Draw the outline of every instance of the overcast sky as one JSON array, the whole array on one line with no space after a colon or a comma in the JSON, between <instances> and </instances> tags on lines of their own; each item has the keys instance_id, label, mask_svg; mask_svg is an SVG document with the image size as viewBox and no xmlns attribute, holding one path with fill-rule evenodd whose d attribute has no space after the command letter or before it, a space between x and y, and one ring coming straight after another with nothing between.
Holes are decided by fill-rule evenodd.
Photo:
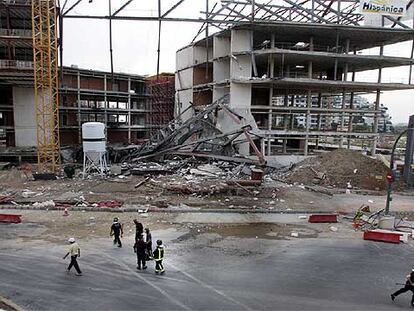
<instances>
[{"instance_id":1,"label":"overcast sky","mask_svg":"<svg viewBox=\"0 0 414 311\"><path fill-rule=\"evenodd\" d=\"M144 75L151 75L156 74L158 23L145 21L113 21L113 41L114 71ZM64 50L63 57L64 65L69 66L73 64L86 69L110 70L109 45L109 24L107 20L75 19L66 18L64 22ZM175 50L190 44L202 23L162 22L160 72L175 72ZM380 101L388 107L394 123L407 123L409 115L414 114L414 90L410 91L396 91L383 93ZM135 0L123 11L122 15L137 16L157 16L157 0ZM84 0L69 14L96 15L108 15L108 0L94 0L89 4L88 0ZM171 17L183 16L195 18L200 16L199 12L205 9L205 0L186 0L172 13ZM408 78L408 67L402 67L395 69L384 69L383 74L383 82L406 82ZM384 55L409 57L411 50L411 42L385 47ZM367 81L376 81L378 72L368 72L356 76ZM161 0L163 13L178 0ZM112 13L127 1L125 0L112 0ZM375 98L374 94L366 97L372 102ZM68 0L67 8L74 3L74 0ZM217 0L210 0L210 9L214 4ZM376 53L375 49L363 53Z\"/></svg>"}]
</instances>

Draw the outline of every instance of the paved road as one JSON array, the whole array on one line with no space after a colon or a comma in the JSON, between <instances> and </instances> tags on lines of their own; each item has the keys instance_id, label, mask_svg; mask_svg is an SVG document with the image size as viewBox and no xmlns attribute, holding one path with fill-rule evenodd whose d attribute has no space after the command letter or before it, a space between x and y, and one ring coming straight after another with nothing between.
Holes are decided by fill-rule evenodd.
<instances>
[{"instance_id":1,"label":"paved road","mask_svg":"<svg viewBox=\"0 0 414 311\"><path fill-rule=\"evenodd\" d=\"M411 259L414 253L410 246L368 242L357 239L321 239L270 240L229 238L221 239L211 235L178 242L167 242L167 273L163 276L154 275L152 262L146 272L137 272L133 255L130 248L131 240L124 240L125 247L121 249L113 247L108 239L81 244L83 251L80 263L85 275L81 277L65 273L66 262L61 259L65 248L55 246L48 248L41 243L28 247L11 247L0 243L0 294L8 297L29 310L330 310L409 310L409 295L401 296L393 304L389 297L391 290L396 290L395 282L400 282L413 263ZM180 234L172 232L158 232L163 238Z\"/></svg>"}]
</instances>

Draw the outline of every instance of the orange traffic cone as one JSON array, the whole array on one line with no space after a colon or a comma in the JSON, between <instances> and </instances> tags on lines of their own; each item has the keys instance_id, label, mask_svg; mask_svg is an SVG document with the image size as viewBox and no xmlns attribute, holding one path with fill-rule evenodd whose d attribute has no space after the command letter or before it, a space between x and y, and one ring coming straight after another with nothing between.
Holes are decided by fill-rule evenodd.
<instances>
[{"instance_id":1,"label":"orange traffic cone","mask_svg":"<svg viewBox=\"0 0 414 311\"><path fill-rule=\"evenodd\" d=\"M69 216L69 213L66 207L64 210L63 216Z\"/></svg>"}]
</instances>

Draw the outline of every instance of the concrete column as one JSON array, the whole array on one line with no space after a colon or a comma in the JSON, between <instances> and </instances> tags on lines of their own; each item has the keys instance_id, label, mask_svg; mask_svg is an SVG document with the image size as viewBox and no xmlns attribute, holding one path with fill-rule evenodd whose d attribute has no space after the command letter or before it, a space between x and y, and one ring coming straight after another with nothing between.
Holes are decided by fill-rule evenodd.
<instances>
[{"instance_id":1,"label":"concrete column","mask_svg":"<svg viewBox=\"0 0 414 311\"><path fill-rule=\"evenodd\" d=\"M268 116L268 130L271 131L272 129L272 118L273 114L271 109L269 107ZM271 141L270 136L271 136L270 134L267 140L267 155L270 156L271 154ZM272 104L273 92L273 87L270 87L269 92L269 106L273 105Z\"/></svg>"},{"instance_id":2,"label":"concrete column","mask_svg":"<svg viewBox=\"0 0 414 311\"><path fill-rule=\"evenodd\" d=\"M269 64L269 78L274 78L274 59L273 55L270 55ZM271 131L272 129L272 119L273 113L271 109L269 109L268 116L268 130ZM267 143L267 155L270 156L271 154L271 135L269 135ZM269 106L272 106L273 90L273 86L271 86L269 90ZM275 48L275 35L273 32L271 35L271 48Z\"/></svg>"},{"instance_id":3,"label":"concrete column","mask_svg":"<svg viewBox=\"0 0 414 311\"><path fill-rule=\"evenodd\" d=\"M352 113L349 113L349 120L348 129L348 133L351 133L353 131L353 127L352 123L353 121L353 117ZM350 95L350 109L353 109L354 107L354 92L351 92ZM348 149L350 149L351 141L351 139L349 135L348 136ZM353 72L353 76L354 78L354 74Z\"/></svg>"},{"instance_id":4,"label":"concrete column","mask_svg":"<svg viewBox=\"0 0 414 311\"><path fill-rule=\"evenodd\" d=\"M376 146L378 138L377 136L378 131L378 127L379 117L377 113L376 112L374 116L373 133L377 135L375 136L372 142L371 155L375 157L376 151ZM380 93L381 95L380 89L377 89L376 95L375 110L378 111L380 106ZM382 71L382 67L380 66L378 70L378 83L381 83ZM384 55L383 54L383 46L381 46L380 49L380 56Z\"/></svg>"},{"instance_id":5,"label":"concrete column","mask_svg":"<svg viewBox=\"0 0 414 311\"><path fill-rule=\"evenodd\" d=\"M82 135L81 131L82 127L81 114L81 95L80 91L81 87L80 80L80 73L78 70L77 75L77 105L78 111L77 109L78 117L78 143L81 143L82 141Z\"/></svg>"},{"instance_id":6,"label":"concrete column","mask_svg":"<svg viewBox=\"0 0 414 311\"><path fill-rule=\"evenodd\" d=\"M130 94L131 86L131 79L132 78L128 77L128 101L127 105L128 111L128 143L131 144L131 92Z\"/></svg>"},{"instance_id":7,"label":"concrete column","mask_svg":"<svg viewBox=\"0 0 414 311\"><path fill-rule=\"evenodd\" d=\"M291 115L291 130L293 130L294 126L294 120L295 118L293 112ZM295 97L294 95L291 95L291 107L294 107L294 103Z\"/></svg>"},{"instance_id":8,"label":"concrete column","mask_svg":"<svg viewBox=\"0 0 414 311\"><path fill-rule=\"evenodd\" d=\"M288 114L284 114L283 121L284 119L284 130L286 134L288 127L288 119L287 115ZM283 139L283 147L282 151L284 155L287 151L287 138ZM284 107L288 107L289 103L289 97L287 93L286 93L284 97ZM284 112L286 113L286 111Z\"/></svg>"},{"instance_id":9,"label":"concrete column","mask_svg":"<svg viewBox=\"0 0 414 311\"><path fill-rule=\"evenodd\" d=\"M337 57L336 59L335 57L334 70L334 79L336 82L337 78L338 64L338 62ZM338 53L339 47L339 34L337 31L336 38L335 53Z\"/></svg>"},{"instance_id":10,"label":"concrete column","mask_svg":"<svg viewBox=\"0 0 414 311\"><path fill-rule=\"evenodd\" d=\"M308 155L309 131L310 133L311 119L310 111L312 104L312 94L310 90L308 90L307 99L307 108L308 108L306 112L306 134L305 139L304 156ZM311 79L313 74L312 69L312 61L309 61L308 66L308 78ZM310 51L313 51L314 47L313 41L313 37L310 37L309 43L309 47Z\"/></svg>"},{"instance_id":11,"label":"concrete column","mask_svg":"<svg viewBox=\"0 0 414 311\"><path fill-rule=\"evenodd\" d=\"M230 58L230 77L231 81L230 86L230 98L229 107L234 111L245 118L246 122L251 125L254 129L258 129L251 112L251 101L252 85L234 82L233 80L244 79L250 79L252 76L252 59L250 55L238 55ZM231 29L231 55L235 55L239 52L249 52L251 48L251 37L253 36L253 32L249 30L239 29ZM222 131L226 132L240 128L240 124L235 124L230 117L225 114L219 114L218 119ZM245 155L249 155L250 151L249 143L241 143L238 147L238 153Z\"/></svg>"},{"instance_id":12,"label":"concrete column","mask_svg":"<svg viewBox=\"0 0 414 311\"><path fill-rule=\"evenodd\" d=\"M340 130L342 133L344 126L344 122L345 116L343 110L346 109L346 92L343 92L342 95L342 107L341 119ZM343 135L339 136L339 148L343 148Z\"/></svg>"},{"instance_id":13,"label":"concrete column","mask_svg":"<svg viewBox=\"0 0 414 311\"><path fill-rule=\"evenodd\" d=\"M353 120L353 113L351 112L350 111L349 116L348 133L351 133L353 130L353 124L352 126ZM350 97L350 109L353 109L354 107L354 92L351 92ZM354 82L356 73L354 70L352 73L352 82ZM351 138L350 138L348 134L348 149L350 149ZM355 49L354 54L356 54L356 50Z\"/></svg>"},{"instance_id":14,"label":"concrete column","mask_svg":"<svg viewBox=\"0 0 414 311\"><path fill-rule=\"evenodd\" d=\"M108 119L107 112L108 104L107 99L107 76L105 73L104 78L104 121L106 130L107 132L107 123Z\"/></svg>"},{"instance_id":15,"label":"concrete column","mask_svg":"<svg viewBox=\"0 0 414 311\"><path fill-rule=\"evenodd\" d=\"M343 80L343 81L347 81L348 67L348 63L346 62L344 67ZM342 110L346 109L346 92L343 92L342 97ZM345 113L346 112L342 111L341 118L341 131L343 131L345 124L344 125L345 119ZM345 55L349 53L350 40L348 38L346 41L345 51ZM340 148L343 148L343 143L344 137L342 136L340 136L340 140L339 145ZM349 139L348 137L348 141L349 143Z\"/></svg>"},{"instance_id":16,"label":"concrete column","mask_svg":"<svg viewBox=\"0 0 414 311\"><path fill-rule=\"evenodd\" d=\"M318 119L317 117L318 123L318 131L321 131L322 118L321 117L321 110L318 114ZM318 108L322 108L322 94L320 93L318 93L318 100L317 104ZM316 140L316 144L315 149L318 149L319 145L319 135L318 138Z\"/></svg>"},{"instance_id":17,"label":"concrete column","mask_svg":"<svg viewBox=\"0 0 414 311\"><path fill-rule=\"evenodd\" d=\"M309 61L308 64L308 78L311 79L312 79L313 73L313 66L312 61ZM310 37L309 46L309 50L311 51L315 50L314 49L313 37Z\"/></svg>"},{"instance_id":18,"label":"concrete column","mask_svg":"<svg viewBox=\"0 0 414 311\"><path fill-rule=\"evenodd\" d=\"M308 154L308 148L309 136L311 119L310 114L310 110L312 102L312 94L310 90L308 90L307 99L307 108L308 108L306 112L306 133L305 140L304 155L307 156Z\"/></svg>"},{"instance_id":19,"label":"concrete column","mask_svg":"<svg viewBox=\"0 0 414 311\"><path fill-rule=\"evenodd\" d=\"M37 125L37 117L36 100L33 88L22 87L12 86L13 106L14 131L15 137L15 147L35 147L37 144L37 134L38 130Z\"/></svg>"}]
</instances>

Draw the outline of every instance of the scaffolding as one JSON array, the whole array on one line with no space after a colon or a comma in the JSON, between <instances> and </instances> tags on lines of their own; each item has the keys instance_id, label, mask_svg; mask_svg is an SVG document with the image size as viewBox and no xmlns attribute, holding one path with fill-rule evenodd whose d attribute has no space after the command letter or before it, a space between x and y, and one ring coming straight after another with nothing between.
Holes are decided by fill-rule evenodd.
<instances>
[{"instance_id":1,"label":"scaffolding","mask_svg":"<svg viewBox=\"0 0 414 311\"><path fill-rule=\"evenodd\" d=\"M58 84L58 75L57 25L56 6L54 0L32 0L32 7L33 50L34 56L34 84L36 108L37 134L38 172L57 172L60 165L59 113Z\"/></svg>"},{"instance_id":2,"label":"scaffolding","mask_svg":"<svg viewBox=\"0 0 414 311\"><path fill-rule=\"evenodd\" d=\"M174 83L175 78L173 74L161 74L161 75L148 78L147 83L147 91L149 95L147 103L147 109L149 112L147 115L147 124L151 124L151 128L150 132L151 136L159 129L164 125L171 121L174 117L175 89Z\"/></svg>"}]
</instances>

